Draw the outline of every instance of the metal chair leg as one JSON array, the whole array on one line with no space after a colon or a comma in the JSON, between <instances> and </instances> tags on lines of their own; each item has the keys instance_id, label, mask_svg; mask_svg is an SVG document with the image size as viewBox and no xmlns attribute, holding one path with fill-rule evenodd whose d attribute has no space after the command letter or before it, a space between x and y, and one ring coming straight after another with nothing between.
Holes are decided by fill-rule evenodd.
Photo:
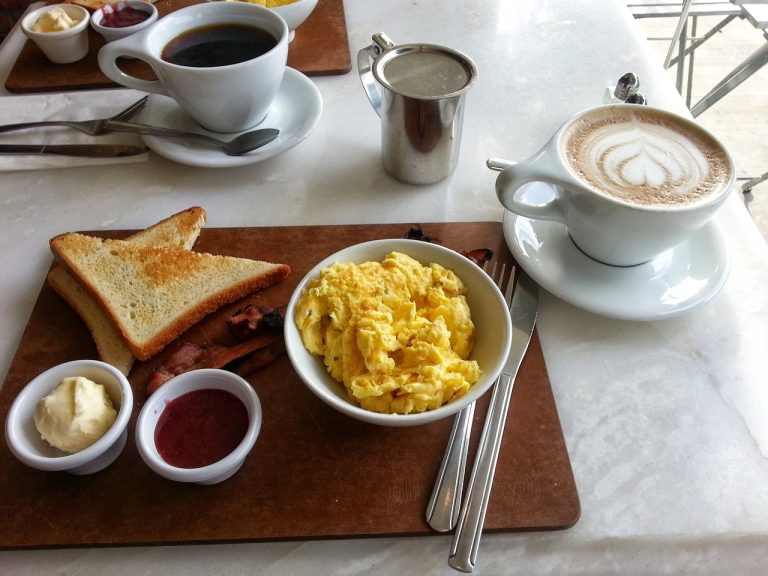
<instances>
[{"instance_id":1,"label":"metal chair leg","mask_svg":"<svg viewBox=\"0 0 768 576\"><path fill-rule=\"evenodd\" d=\"M664 64L664 69L668 69L676 46L681 38L686 38L684 33L687 23L688 14L692 1L693 0L685 0L678 23L665 59ZM679 54L683 54L684 50L679 50Z\"/></svg>"},{"instance_id":2,"label":"metal chair leg","mask_svg":"<svg viewBox=\"0 0 768 576\"><path fill-rule=\"evenodd\" d=\"M685 99L687 108L690 108L692 97L692 90L694 66L695 52L691 51L688 60L688 76ZM698 17L693 15L691 25L691 37L696 37L697 31ZM680 51L682 55L684 52Z\"/></svg>"},{"instance_id":3,"label":"metal chair leg","mask_svg":"<svg viewBox=\"0 0 768 576\"><path fill-rule=\"evenodd\" d=\"M693 116L697 117L747 79L764 65L768 62L768 42L766 42L738 66L722 80L696 104L690 109Z\"/></svg>"},{"instance_id":4,"label":"metal chair leg","mask_svg":"<svg viewBox=\"0 0 768 576\"><path fill-rule=\"evenodd\" d=\"M688 45L684 54L675 56L669 63L670 67L676 65L682 57L686 57L705 42L714 36L724 28L727 24L736 19L736 15L729 15L714 26L700 38L693 38L694 41ZM694 33L690 36L696 36Z\"/></svg>"}]
</instances>

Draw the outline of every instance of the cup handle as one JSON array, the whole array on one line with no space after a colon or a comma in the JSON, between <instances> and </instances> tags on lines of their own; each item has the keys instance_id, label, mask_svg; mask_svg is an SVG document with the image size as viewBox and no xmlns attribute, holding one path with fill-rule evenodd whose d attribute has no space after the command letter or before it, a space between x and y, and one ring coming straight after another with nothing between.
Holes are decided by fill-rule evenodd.
<instances>
[{"instance_id":1,"label":"cup handle","mask_svg":"<svg viewBox=\"0 0 768 576\"><path fill-rule=\"evenodd\" d=\"M564 223L565 219L561 200L564 190L560 187L563 183L539 165L547 163L545 151L540 151L537 155L525 161L519 163L498 159L491 159L487 161L488 167L493 170L502 170L496 181L496 190L498 198L504 207L517 214L530 218ZM535 204L525 200L519 193L522 186L532 182L544 182L555 184L554 193L551 199L540 204Z\"/></svg>"},{"instance_id":2,"label":"cup handle","mask_svg":"<svg viewBox=\"0 0 768 576\"><path fill-rule=\"evenodd\" d=\"M105 75L118 84L141 91L165 95L169 95L158 80L144 80L125 73L118 67L116 62L119 57L129 57L142 60L154 70L154 66L150 63L146 61L146 55L142 52L136 50L128 43L124 45L123 41L119 40L118 41L107 43L98 52L98 63L101 70ZM122 40L131 40L130 36Z\"/></svg>"},{"instance_id":3,"label":"cup handle","mask_svg":"<svg viewBox=\"0 0 768 576\"><path fill-rule=\"evenodd\" d=\"M372 36L373 44L360 50L357 59L359 75L364 89L369 100L376 113L381 117L382 103L382 98L381 91L373 75L371 68L373 61L384 51L392 48L397 45L383 33L377 33Z\"/></svg>"}]
</instances>

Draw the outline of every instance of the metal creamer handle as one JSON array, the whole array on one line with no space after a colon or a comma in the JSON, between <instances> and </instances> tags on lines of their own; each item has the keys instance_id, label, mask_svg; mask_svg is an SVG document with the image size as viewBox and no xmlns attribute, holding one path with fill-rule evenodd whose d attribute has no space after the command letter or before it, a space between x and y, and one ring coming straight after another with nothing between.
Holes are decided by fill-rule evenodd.
<instances>
[{"instance_id":1,"label":"metal creamer handle","mask_svg":"<svg viewBox=\"0 0 768 576\"><path fill-rule=\"evenodd\" d=\"M377 33L372 36L373 44L365 48L361 49L358 53L358 71L363 87L372 106L378 115L381 116L382 102L381 89L376 81L371 69L372 63L385 51L395 47L396 45L385 33Z\"/></svg>"}]
</instances>

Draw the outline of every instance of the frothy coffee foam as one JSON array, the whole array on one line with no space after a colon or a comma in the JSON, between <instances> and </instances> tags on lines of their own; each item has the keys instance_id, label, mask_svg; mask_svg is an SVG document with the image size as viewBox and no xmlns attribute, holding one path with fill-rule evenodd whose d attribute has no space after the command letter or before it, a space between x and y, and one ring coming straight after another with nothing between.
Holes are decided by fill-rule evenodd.
<instances>
[{"instance_id":1,"label":"frothy coffee foam","mask_svg":"<svg viewBox=\"0 0 768 576\"><path fill-rule=\"evenodd\" d=\"M678 205L694 203L722 190L730 182L731 166L727 155L715 141L702 131L694 130L682 123L639 106L632 109L599 111L580 120L569 128L563 139L565 154L575 174L589 186L611 196L633 203L647 205Z\"/></svg>"}]
</instances>

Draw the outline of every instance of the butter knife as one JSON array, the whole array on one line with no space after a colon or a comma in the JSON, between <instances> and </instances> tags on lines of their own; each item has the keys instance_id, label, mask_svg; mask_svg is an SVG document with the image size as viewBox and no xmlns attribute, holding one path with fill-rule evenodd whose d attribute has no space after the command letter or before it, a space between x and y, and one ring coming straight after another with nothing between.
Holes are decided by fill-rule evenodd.
<instances>
[{"instance_id":1,"label":"butter knife","mask_svg":"<svg viewBox=\"0 0 768 576\"><path fill-rule=\"evenodd\" d=\"M148 151L146 147L127 145L95 144L86 144L82 145L74 144L0 144L0 154L49 154L84 157L103 158L115 158L132 156L142 154Z\"/></svg>"},{"instance_id":2,"label":"butter knife","mask_svg":"<svg viewBox=\"0 0 768 576\"><path fill-rule=\"evenodd\" d=\"M474 465L454 536L448 562L451 567L462 572L472 572L475 565L494 476L515 378L528 347L535 325L538 309L538 287L527 274L521 272L515 289L510 308L513 329L512 344L506 363L493 391Z\"/></svg>"}]
</instances>

